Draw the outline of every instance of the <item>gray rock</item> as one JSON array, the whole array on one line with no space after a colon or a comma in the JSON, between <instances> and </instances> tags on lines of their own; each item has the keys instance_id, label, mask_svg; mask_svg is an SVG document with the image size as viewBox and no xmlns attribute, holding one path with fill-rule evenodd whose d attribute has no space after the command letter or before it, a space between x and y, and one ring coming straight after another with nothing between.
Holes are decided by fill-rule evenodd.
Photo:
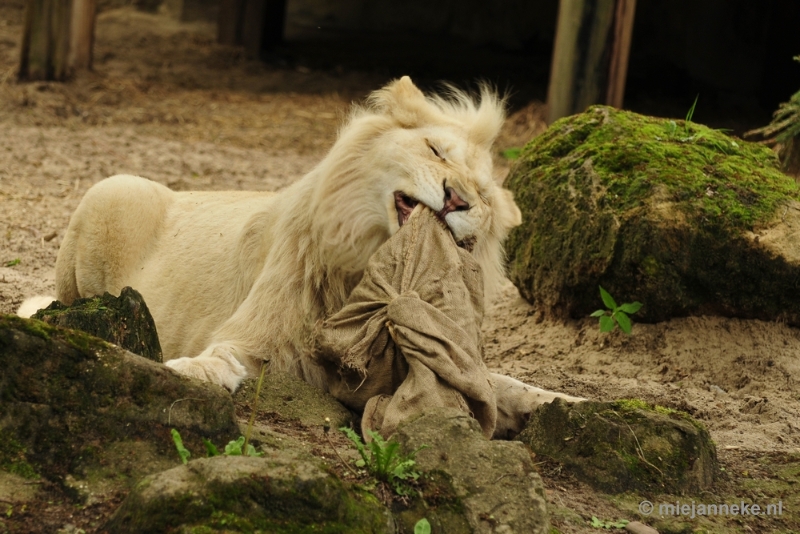
<instances>
[{"instance_id":1,"label":"gray rock","mask_svg":"<svg viewBox=\"0 0 800 534\"><path fill-rule=\"evenodd\" d=\"M401 524L412 530L415 521L425 515L437 532L520 533L547 533L549 529L544 490L540 476L534 469L529 450L519 442L490 441L483 436L480 426L474 419L459 411L443 409L431 412L401 425L394 437L400 442L406 451L415 450L424 445L428 447L419 451L416 457L417 467L425 473L422 482L427 509L413 509L405 514L398 514Z\"/></svg>"},{"instance_id":2,"label":"gray rock","mask_svg":"<svg viewBox=\"0 0 800 534\"><path fill-rule=\"evenodd\" d=\"M558 400L535 408L526 427L517 439L527 444L538 456L555 460L582 480L603 491L612 493L639 491L680 494L700 492L711 488L719 473L715 446L705 428L685 413L661 407L654 407L638 400L630 400L611 402L583 402L572 404Z\"/></svg>"},{"instance_id":3,"label":"gray rock","mask_svg":"<svg viewBox=\"0 0 800 534\"><path fill-rule=\"evenodd\" d=\"M336 478L307 459L299 459L288 451L267 451L263 458L222 456L192 461L185 465L146 478L139 483L104 527L107 531L120 534L133 533L195 532L194 527L206 527L202 532L221 530L228 532L306 532L315 531L335 533L394 533L391 515L371 494L346 486Z\"/></svg>"},{"instance_id":4,"label":"gray rock","mask_svg":"<svg viewBox=\"0 0 800 534\"><path fill-rule=\"evenodd\" d=\"M656 118L596 105L583 113L558 121L527 145L506 182L523 214L523 224L514 229L508 238L509 276L524 297L539 308L557 316L585 317L602 306L597 285L609 291L618 303L638 301L645 305L635 316L637 320L656 321L693 314L709 314L783 321L800 326L800 302L796 286L800 273L800 193L794 179L782 173L774 153L762 145L746 142L697 124Z\"/></svg>"},{"instance_id":5,"label":"gray rock","mask_svg":"<svg viewBox=\"0 0 800 534\"><path fill-rule=\"evenodd\" d=\"M295 376L283 373L267 373L264 378L257 407L259 414L270 414L276 416L279 420L296 421L308 427L322 427L327 416L333 428L350 425L353 419L353 414L331 395L312 386ZM255 378L243 382L234 395L235 402L240 405L246 405L249 409L253 407L257 382Z\"/></svg>"},{"instance_id":6,"label":"gray rock","mask_svg":"<svg viewBox=\"0 0 800 534\"><path fill-rule=\"evenodd\" d=\"M75 300L69 307L58 301L53 302L46 309L38 311L33 317L52 325L84 331L136 354L157 362L162 362L162 353L154 321L140 293L129 287L125 287L117 298L107 292L101 296Z\"/></svg>"},{"instance_id":7,"label":"gray rock","mask_svg":"<svg viewBox=\"0 0 800 534\"><path fill-rule=\"evenodd\" d=\"M174 466L179 460L170 433L171 428L178 429L187 448L193 451L205 451L201 437L222 445L239 436L232 400L223 388L183 377L162 365L136 355L82 332L54 327L37 320L0 315L0 418L0 468L29 478L41 475L58 482L84 500L131 485L143 475Z\"/></svg>"}]
</instances>

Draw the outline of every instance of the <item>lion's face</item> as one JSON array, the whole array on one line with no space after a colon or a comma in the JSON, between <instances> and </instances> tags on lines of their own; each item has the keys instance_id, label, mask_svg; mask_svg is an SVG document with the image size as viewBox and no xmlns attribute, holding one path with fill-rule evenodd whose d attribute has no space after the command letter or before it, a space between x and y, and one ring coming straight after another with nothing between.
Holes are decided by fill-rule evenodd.
<instances>
[{"instance_id":1,"label":"lion's face","mask_svg":"<svg viewBox=\"0 0 800 534\"><path fill-rule=\"evenodd\" d=\"M388 228L392 235L404 224L417 204L421 203L434 210L450 229L459 244L470 250L477 243L490 237L493 211L502 211L513 218L517 209L509 195L497 185L492 176L492 162L489 150L470 140L467 132L456 124L405 129L397 129L387 133L381 143L387 146L380 151L390 155L380 170Z\"/></svg>"},{"instance_id":2,"label":"lion's face","mask_svg":"<svg viewBox=\"0 0 800 534\"><path fill-rule=\"evenodd\" d=\"M373 93L365 107L356 108L331 152L316 172L325 179L317 184L311 214L322 236L318 241L331 249L325 256L328 264L347 272L357 273L364 268L371 254L403 225L417 204L421 203L434 210L450 229L457 243L473 253L483 269L487 294L491 295L499 286L504 274L502 244L510 229L521 223L521 215L510 194L493 177L491 149L504 119L503 104L492 91L484 87L478 103L465 93L453 89L447 97L426 96L405 76Z\"/></svg>"},{"instance_id":3,"label":"lion's face","mask_svg":"<svg viewBox=\"0 0 800 534\"><path fill-rule=\"evenodd\" d=\"M381 199L388 233L393 234L402 226L419 202L437 212L450 229L457 243L473 253L481 264L485 277L487 294L491 295L499 286L504 274L502 244L511 228L521 224L521 214L512 197L493 177L492 146L504 120L503 104L493 92L484 87L478 104L466 94L455 90L446 98L434 96L427 98L406 76L375 93L370 97L374 109L379 110L390 122L375 139L366 155Z\"/></svg>"}]
</instances>

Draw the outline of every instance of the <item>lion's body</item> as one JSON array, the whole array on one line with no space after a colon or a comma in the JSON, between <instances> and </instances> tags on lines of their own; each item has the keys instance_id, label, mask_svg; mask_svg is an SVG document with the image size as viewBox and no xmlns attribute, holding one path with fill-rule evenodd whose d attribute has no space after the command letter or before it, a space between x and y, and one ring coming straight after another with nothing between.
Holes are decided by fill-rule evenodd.
<instances>
[{"instance_id":1,"label":"lion's body","mask_svg":"<svg viewBox=\"0 0 800 534\"><path fill-rule=\"evenodd\" d=\"M243 378L256 374L265 360L272 370L291 372L325 390L325 373L314 363L312 331L317 321L340 309L361 277L370 257L401 225L418 201L433 209L459 242L468 243L482 270L487 295L492 295L503 279L503 242L509 230L522 220L510 194L493 178L491 148L503 120L503 105L492 92L484 89L479 103L454 89L448 98L426 97L405 77L372 94L365 107L356 107L328 155L305 177L279 193L229 192L176 192L146 179L121 174L100 182L89 190L71 219L56 262L56 297L67 305L75 299L109 292L116 295L127 285L141 292L154 318L167 365L181 373L235 389ZM540 390L505 376L494 375L498 404L498 435L519 430L532 406L561 395ZM43 298L34 296L19 309L27 313L40 304Z\"/></svg>"},{"instance_id":2,"label":"lion's body","mask_svg":"<svg viewBox=\"0 0 800 534\"><path fill-rule=\"evenodd\" d=\"M133 176L114 176L95 185L86 195L71 220L58 257L56 269L57 298L63 302L108 291L117 295L124 285L140 290L154 317L168 365L181 372L235 389L242 378L257 371L262 361L269 360L271 369L291 372L324 389L324 373L314 364L310 350L312 329L316 321L340 309L359 280L371 255L401 226L406 202L422 202L441 214L457 240L471 240L490 294L503 278L502 242L509 230L520 222L520 213L509 194L493 178L491 148L503 120L502 102L485 89L478 104L465 94L454 90L448 98L426 97L405 77L372 94L366 107L356 107L328 155L309 174L280 193L224 192L174 192L156 183Z\"/></svg>"},{"instance_id":3,"label":"lion's body","mask_svg":"<svg viewBox=\"0 0 800 534\"><path fill-rule=\"evenodd\" d=\"M242 235L249 223L262 219L265 227L270 226L269 214L276 197L274 193L227 192L174 192L154 182L133 176L120 175L102 181L87 194L74 217L57 262L57 298L65 303L79 297L110 292L117 295L124 286L131 286L141 292L156 322L165 360L202 352L210 343L212 334L242 303L263 267L267 250L267 246L259 246L265 236Z\"/></svg>"}]
</instances>

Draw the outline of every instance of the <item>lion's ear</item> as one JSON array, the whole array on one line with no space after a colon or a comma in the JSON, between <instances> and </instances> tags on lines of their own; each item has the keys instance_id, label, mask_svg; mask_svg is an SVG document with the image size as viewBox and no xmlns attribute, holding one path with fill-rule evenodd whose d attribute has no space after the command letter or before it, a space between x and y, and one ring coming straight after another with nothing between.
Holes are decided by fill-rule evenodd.
<instances>
[{"instance_id":1,"label":"lion's ear","mask_svg":"<svg viewBox=\"0 0 800 534\"><path fill-rule=\"evenodd\" d=\"M493 203L493 213L495 218L494 233L501 239L505 239L511 229L522 224L522 216L520 211L513 198L513 194L508 190L503 188L499 188Z\"/></svg>"},{"instance_id":2,"label":"lion's ear","mask_svg":"<svg viewBox=\"0 0 800 534\"><path fill-rule=\"evenodd\" d=\"M401 126L408 128L417 126L423 122L423 117L428 106L425 96L419 88L418 89L407 75L397 80L393 81L383 88L371 94L369 100L372 106L378 111L388 114L398 121Z\"/></svg>"}]
</instances>

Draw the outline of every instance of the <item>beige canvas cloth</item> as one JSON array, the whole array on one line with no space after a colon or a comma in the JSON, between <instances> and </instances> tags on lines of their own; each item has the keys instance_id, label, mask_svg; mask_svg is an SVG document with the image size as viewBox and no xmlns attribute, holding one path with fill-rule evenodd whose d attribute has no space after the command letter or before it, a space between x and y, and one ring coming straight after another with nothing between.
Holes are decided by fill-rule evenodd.
<instances>
[{"instance_id":1,"label":"beige canvas cloth","mask_svg":"<svg viewBox=\"0 0 800 534\"><path fill-rule=\"evenodd\" d=\"M435 407L455 407L471 414L480 424L486 436L492 437L497 418L496 400L490 376L482 360L481 324L483 317L483 293L482 276L478 264L470 254L456 245L451 234L430 209L418 206L405 225L373 255L361 281L342 310L318 325L316 333L318 360L327 372L330 392L348 407L363 412L362 430L377 430L385 437L390 436L402 420Z\"/></svg>"}]
</instances>

